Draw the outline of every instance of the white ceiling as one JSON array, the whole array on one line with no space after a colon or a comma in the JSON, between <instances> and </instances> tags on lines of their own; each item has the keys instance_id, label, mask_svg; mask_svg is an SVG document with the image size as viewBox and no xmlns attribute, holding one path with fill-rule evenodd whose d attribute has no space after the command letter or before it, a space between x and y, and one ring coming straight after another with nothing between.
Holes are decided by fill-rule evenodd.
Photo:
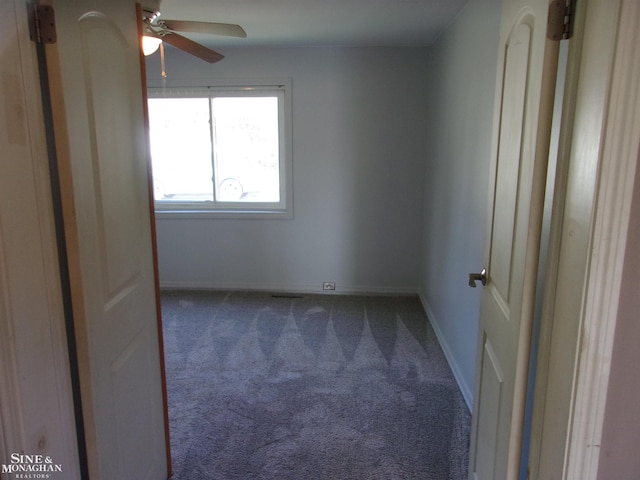
<instances>
[{"instance_id":1,"label":"white ceiling","mask_svg":"<svg viewBox=\"0 0 640 480\"><path fill-rule=\"evenodd\" d=\"M239 24L247 31L247 38L242 39L209 35L184 34L190 38L213 48L225 46L392 46L429 46L464 7L469 0L161 0L161 19L206 21Z\"/></svg>"}]
</instances>

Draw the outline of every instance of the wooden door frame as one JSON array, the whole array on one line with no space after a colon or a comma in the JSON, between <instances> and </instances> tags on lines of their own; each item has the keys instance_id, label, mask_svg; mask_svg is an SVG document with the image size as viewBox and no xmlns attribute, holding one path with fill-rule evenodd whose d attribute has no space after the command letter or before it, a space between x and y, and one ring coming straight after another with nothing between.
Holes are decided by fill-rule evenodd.
<instances>
[{"instance_id":1,"label":"wooden door frame","mask_svg":"<svg viewBox=\"0 0 640 480\"><path fill-rule=\"evenodd\" d=\"M531 448L530 479L552 478L595 480L597 475L612 350L617 318L628 226L640 140L640 62L636 56L640 46L640 4L631 0L590 1L578 0L577 37L570 47L567 83L565 98L548 272L536 384Z\"/></svg>"},{"instance_id":2,"label":"wooden door frame","mask_svg":"<svg viewBox=\"0 0 640 480\"><path fill-rule=\"evenodd\" d=\"M61 274L55 214L55 203L51 181L47 113L40 79L38 46L29 38L29 2L25 0L9 0L2 9L14 10L8 21L15 21L15 30L5 32L9 52L19 51L17 63L3 71L2 85L6 98L15 103L3 106L9 111L0 111L8 121L16 122L13 143L20 146L21 153L17 157L5 152L7 163L20 162L22 168L10 179L18 185L30 185L27 189L13 192L9 205L23 217L19 227L0 219L0 324L0 384L5 388L0 388L0 462L9 464L9 455L15 453L51 455L53 462L61 466L64 477L72 480L81 479L82 469L78 446L71 374L71 361L67 346L68 332L65 328L64 283ZM22 248L9 248L22 243Z\"/></svg>"},{"instance_id":3,"label":"wooden door frame","mask_svg":"<svg viewBox=\"0 0 640 480\"><path fill-rule=\"evenodd\" d=\"M165 426L165 443L168 477L172 477L173 469L171 451L170 430L168 406L168 399L166 377L166 370L164 340L164 334L162 321L161 295L158 256L156 219L155 214L155 207L154 188L151 157L150 155L151 149L149 141L149 122L146 65L142 42L143 38L142 8L140 3L136 1L136 12L138 19L138 35L140 43L140 62L142 97L144 105L143 112L145 127L147 134L147 157L148 179L149 210L153 263L153 270L156 300L156 320L158 336L162 385L163 411Z\"/></svg>"},{"instance_id":4,"label":"wooden door frame","mask_svg":"<svg viewBox=\"0 0 640 480\"><path fill-rule=\"evenodd\" d=\"M51 150L47 151L46 129L53 127L43 111L43 99L49 100L39 76L47 74L38 70L43 64L44 46L38 46L29 37L29 2L22 0L9 0L15 12L16 40L20 48L21 62L16 68L22 71L21 83L27 93L16 100L24 101L22 112L28 129L28 136L25 141L29 144L34 175L37 210L37 218L29 218L39 225L29 224L41 243L43 264L27 264L23 276L36 275L47 287L46 297L37 301L41 308L48 308L46 317L36 319L21 316L20 304L9 305L12 293L10 288L15 270L5 270L2 258L2 240L0 236L0 311L4 320L0 323L0 383L8 387L0 390L0 459L5 460L13 453L37 454L53 449L57 452L65 451L64 457L58 454L54 460L60 461L66 478L76 480L87 477L85 451L86 445L82 438L76 441L77 427L76 422L82 420L82 413L74 410L73 389L68 344L74 332L65 331L65 299L58 262L64 261L56 241L56 222L53 201L51 183L56 178L49 169ZM150 198L150 214L152 230L158 332L163 381L165 376L160 310L159 288L153 210L153 191L149 172ZM43 429L40 414L48 414L51 421L46 423L47 428L54 431L39 439L45 446L36 445L33 441L33 429ZM169 431L166 403L166 388L163 388L167 458L168 471L171 476ZM38 363L39 357L33 353L35 349L44 350L46 345L55 355L54 361L44 365ZM49 442L58 437L66 438L56 445L48 446ZM144 58L141 53L141 73L144 81ZM39 380L43 372L49 377L47 383ZM58 135L58 148L67 143ZM41 413L37 416L28 414L34 408ZM56 392L46 388L53 383L57 386ZM49 344L33 343L48 338ZM9 236L15 233L7 227L5 234ZM37 252L27 252L37 261ZM38 336L33 335L32 328L39 328ZM57 401L59 405L54 409L47 407ZM27 201L16 198L16 206ZM141 87L144 95L146 91L144 83ZM44 0L44 4L51 4L51 0ZM42 399L49 399L46 404Z\"/></svg>"}]
</instances>

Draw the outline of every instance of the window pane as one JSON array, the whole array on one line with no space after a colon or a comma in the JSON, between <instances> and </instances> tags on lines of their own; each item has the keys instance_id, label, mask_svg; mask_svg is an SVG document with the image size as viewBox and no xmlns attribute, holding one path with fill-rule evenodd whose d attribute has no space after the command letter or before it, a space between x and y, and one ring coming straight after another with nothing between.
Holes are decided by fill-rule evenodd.
<instances>
[{"instance_id":1,"label":"window pane","mask_svg":"<svg viewBox=\"0 0 640 480\"><path fill-rule=\"evenodd\" d=\"M216 185L216 200L228 202L278 202L280 197L279 174L278 97L219 97L212 99L212 108L214 124L214 157Z\"/></svg>"},{"instance_id":2,"label":"window pane","mask_svg":"<svg viewBox=\"0 0 640 480\"><path fill-rule=\"evenodd\" d=\"M208 98L150 98L149 103L151 156L153 169L154 195L156 201L170 201L190 202L213 201L212 163L209 103Z\"/></svg>"}]
</instances>

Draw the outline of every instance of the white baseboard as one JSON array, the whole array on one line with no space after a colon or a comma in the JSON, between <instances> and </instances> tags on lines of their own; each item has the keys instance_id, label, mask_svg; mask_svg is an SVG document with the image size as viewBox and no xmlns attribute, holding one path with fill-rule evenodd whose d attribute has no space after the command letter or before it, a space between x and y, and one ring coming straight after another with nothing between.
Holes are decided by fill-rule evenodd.
<instances>
[{"instance_id":1,"label":"white baseboard","mask_svg":"<svg viewBox=\"0 0 640 480\"><path fill-rule=\"evenodd\" d=\"M451 351L434 315L430 308L428 303L422 294L420 292L419 296L426 313L429 321L434 331L443 351L457 383L468 407L471 412L473 411L473 395L472 390L466 382L452 352Z\"/></svg>"},{"instance_id":2,"label":"white baseboard","mask_svg":"<svg viewBox=\"0 0 640 480\"><path fill-rule=\"evenodd\" d=\"M369 294L382 295L417 295L418 293L416 289L398 287L383 287L342 285L338 283L335 290L323 290L321 284L259 284L212 282L182 282L160 281L160 288L164 290L225 290L258 291L318 294L335 294L339 295L358 294L365 295Z\"/></svg>"}]
</instances>

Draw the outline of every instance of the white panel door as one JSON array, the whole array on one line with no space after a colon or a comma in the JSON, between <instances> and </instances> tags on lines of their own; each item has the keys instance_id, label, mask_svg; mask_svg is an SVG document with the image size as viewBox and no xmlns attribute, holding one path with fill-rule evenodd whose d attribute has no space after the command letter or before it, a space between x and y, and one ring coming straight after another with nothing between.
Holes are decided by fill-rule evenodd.
<instances>
[{"instance_id":1,"label":"white panel door","mask_svg":"<svg viewBox=\"0 0 640 480\"><path fill-rule=\"evenodd\" d=\"M90 474L92 479L111 480L121 479L158 480L167 478L161 368L156 313L156 303L148 188L147 151L140 64L137 15L134 2L129 0L65 0L54 2L58 38L57 43L46 47L55 119L54 126L60 169L79 359Z\"/></svg>"},{"instance_id":2,"label":"white panel door","mask_svg":"<svg viewBox=\"0 0 640 480\"><path fill-rule=\"evenodd\" d=\"M487 258L487 283L482 292L470 467L470 478L477 480L517 479L519 465L531 324L533 312L546 167L549 146L550 118L557 61L557 42L546 41L547 0L503 0L494 131L493 167L491 178L492 203L489 216L490 223Z\"/></svg>"}]
</instances>

